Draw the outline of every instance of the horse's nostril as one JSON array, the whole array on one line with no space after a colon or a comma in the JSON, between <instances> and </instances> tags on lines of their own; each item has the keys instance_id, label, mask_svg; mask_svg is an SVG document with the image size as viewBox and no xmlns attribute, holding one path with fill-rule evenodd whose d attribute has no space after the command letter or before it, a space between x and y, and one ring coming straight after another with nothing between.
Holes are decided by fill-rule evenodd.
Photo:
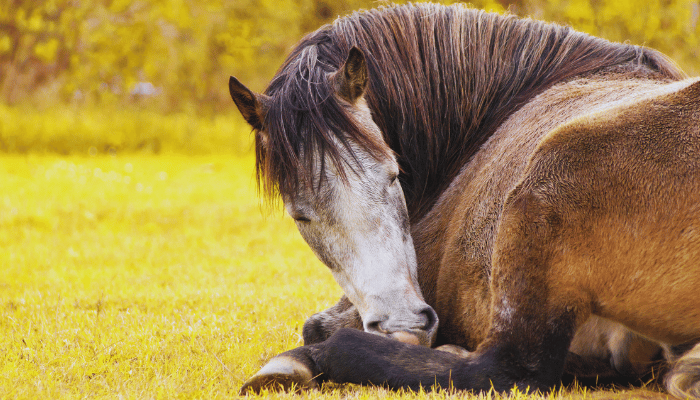
<instances>
[{"instance_id":1,"label":"horse's nostril","mask_svg":"<svg viewBox=\"0 0 700 400\"><path fill-rule=\"evenodd\" d=\"M396 319L392 319L385 315L369 315L363 322L363 327L366 332L387 335L403 331L410 332L414 334L422 335L431 340L436 332L438 324L438 317L435 311L431 307L427 305L414 313L397 317Z\"/></svg>"},{"instance_id":2,"label":"horse's nostril","mask_svg":"<svg viewBox=\"0 0 700 400\"><path fill-rule=\"evenodd\" d=\"M385 320L386 319L370 319L364 323L364 329L366 332L385 333L386 333L384 329L383 329L381 325Z\"/></svg>"},{"instance_id":3,"label":"horse's nostril","mask_svg":"<svg viewBox=\"0 0 700 400\"><path fill-rule=\"evenodd\" d=\"M436 326L438 322L438 318L436 312L429 306L421 310L420 314L422 314L425 319L425 322L422 330L427 331L432 331Z\"/></svg>"}]
</instances>

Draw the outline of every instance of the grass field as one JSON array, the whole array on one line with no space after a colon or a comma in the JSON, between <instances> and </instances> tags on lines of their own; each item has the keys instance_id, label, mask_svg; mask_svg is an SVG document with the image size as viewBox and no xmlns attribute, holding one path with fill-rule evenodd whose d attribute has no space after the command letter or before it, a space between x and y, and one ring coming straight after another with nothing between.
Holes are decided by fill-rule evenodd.
<instances>
[{"instance_id":1,"label":"grass field","mask_svg":"<svg viewBox=\"0 0 700 400\"><path fill-rule=\"evenodd\" d=\"M342 294L326 270L305 245L293 225L280 211L269 213L259 204L253 179L253 160L249 155L233 156L123 155L67 156L31 155L0 155L0 386L0 398L136 398L235 398L242 383L274 355L302 344L301 327L307 316L331 305ZM333 386L322 392L303 393L302 398L433 398L461 397L465 394L411 394L348 386ZM625 392L555 392L554 398L603 398L625 396ZM284 393L274 397L295 397Z\"/></svg>"},{"instance_id":2,"label":"grass field","mask_svg":"<svg viewBox=\"0 0 700 400\"><path fill-rule=\"evenodd\" d=\"M252 183L252 159L224 157L145 156L109 157L3 156L0 160L0 350L0 396L45 398L72 397L213 397L234 395L243 381L271 356L301 343L300 328L305 316L330 304L341 294L331 278L299 238L293 225L280 212L264 217Z\"/></svg>"}]
</instances>

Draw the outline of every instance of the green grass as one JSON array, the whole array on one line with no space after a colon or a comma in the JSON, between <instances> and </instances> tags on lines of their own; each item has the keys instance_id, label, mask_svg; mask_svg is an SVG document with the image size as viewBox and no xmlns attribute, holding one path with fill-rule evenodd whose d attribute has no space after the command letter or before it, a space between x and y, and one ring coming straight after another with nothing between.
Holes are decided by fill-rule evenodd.
<instances>
[{"instance_id":1,"label":"green grass","mask_svg":"<svg viewBox=\"0 0 700 400\"><path fill-rule=\"evenodd\" d=\"M236 396L242 383L274 355L302 344L301 327L306 317L333 304L342 294L324 266L311 253L288 218L277 212L267 216L257 197L253 177L253 159L249 156L118 155L78 156L36 155L0 155L0 398L137 398L230 398ZM389 398L460 398L466 395L393 393L382 389L337 385L303 395L276 394L271 397L342 399ZM579 390L554 393L553 398L603 398L625 396L625 392L588 392Z\"/></svg>"}]
</instances>

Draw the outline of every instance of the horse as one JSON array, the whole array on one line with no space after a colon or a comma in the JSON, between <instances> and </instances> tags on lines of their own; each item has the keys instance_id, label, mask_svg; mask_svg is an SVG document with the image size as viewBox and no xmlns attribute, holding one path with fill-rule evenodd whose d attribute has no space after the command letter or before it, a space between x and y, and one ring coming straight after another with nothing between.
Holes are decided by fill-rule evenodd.
<instances>
[{"instance_id":1,"label":"horse","mask_svg":"<svg viewBox=\"0 0 700 400\"><path fill-rule=\"evenodd\" d=\"M232 76L228 86L233 101L255 134L256 174L262 193L280 199L312 251L328 267L345 294L336 305L309 318L303 329L305 345L276 356L242 386L242 394L269 388L295 389L316 387L325 380L412 389L506 390L545 391L557 386L565 371L608 370L615 374L640 376L660 357L668 370L665 381L668 392L680 397L700 397L700 304L694 291L700 286L700 170L700 81L688 78L670 59L655 50L596 38L559 25L454 6L419 4L387 7L353 13L308 35L295 47L263 93L254 93Z\"/></svg>"}]
</instances>

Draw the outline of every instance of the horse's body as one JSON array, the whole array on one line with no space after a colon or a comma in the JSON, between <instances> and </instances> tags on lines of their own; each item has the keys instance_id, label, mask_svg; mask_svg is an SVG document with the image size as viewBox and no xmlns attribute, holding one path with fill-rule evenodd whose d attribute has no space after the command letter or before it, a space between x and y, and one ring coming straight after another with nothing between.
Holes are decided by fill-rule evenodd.
<instances>
[{"instance_id":1,"label":"horse's body","mask_svg":"<svg viewBox=\"0 0 700 400\"><path fill-rule=\"evenodd\" d=\"M569 350L586 359L611 363L615 373L642 374L663 345L672 359L674 345L690 348L669 373L668 387L674 394L699 396L700 346L688 346L700 340L700 302L695 292L700 285L700 114L700 86L654 51L602 41L562 28L462 9L425 5L354 15L310 36L295 50L267 91L267 97L256 96L232 79L231 94L246 118L258 131L258 160L262 175L277 188L313 250L329 265L350 299L308 320L304 330L306 346L276 357L247 384L246 389L256 389L272 382L311 385L318 379L408 387L439 385L467 389L549 388L560 379ZM325 210L337 201L362 210L363 189L376 207L402 207L393 196L393 178L381 196L366 188L385 185L382 175L396 166L385 146L398 155L415 257L406 249L406 232L401 246L391 244L403 221L402 212L387 214L387 245L394 254L410 253L393 272L397 282L376 290L371 287L381 277L373 266L371 279L357 279L351 272L362 252L337 243L358 241L349 233L363 228L363 221ZM303 139L304 116L286 122L274 105L283 104L290 73L295 87L314 93L319 104L289 105L297 111L320 110L332 95L368 133L356 132L348 124L328 123L336 139L327 139L328 132ZM415 334L421 344L454 344L475 352L462 357L341 328L350 326L401 339L400 330ZM338 69L321 74L299 67L301 59ZM331 146L356 152L348 157L318 156L318 152ZM353 44L368 56L352 50L346 62L325 54L329 46L345 55ZM329 92L316 92L315 76L331 81ZM297 141L275 137L296 127ZM293 173L279 166L285 159L297 162ZM321 190L329 170L342 179L327 178L328 191ZM436 335L432 308L441 319ZM381 300L381 290L390 292L394 300ZM378 246L377 257L391 264ZM378 29L371 35L362 34L369 26ZM345 162L353 172L342 173ZM396 300L398 291L408 300Z\"/></svg>"},{"instance_id":2,"label":"horse's body","mask_svg":"<svg viewBox=\"0 0 700 400\"><path fill-rule=\"evenodd\" d=\"M603 79L583 79L557 86L528 104L506 121L439 199L431 211L411 227L418 260L418 280L426 301L435 308L440 318L440 327L435 345L454 344L473 351L486 337L490 326L491 306L491 256L499 219L507 196L521 180L529 159L544 135L576 118L589 118L599 112L613 111L617 105L634 102L645 97L674 90L688 82L667 85L657 82L617 81L608 76ZM593 316L580 328L570 348L571 352L588 360L584 367L577 363L571 365L571 373L579 376L619 374L631 379L645 375L661 349L659 345L616 324ZM322 342L342 327L361 329L363 324L352 304L344 298L335 306L310 318L305 325L304 336L306 345ZM587 110L589 114L581 116L581 110ZM523 126L537 128L524 130ZM605 361L602 365L595 360Z\"/></svg>"}]
</instances>

